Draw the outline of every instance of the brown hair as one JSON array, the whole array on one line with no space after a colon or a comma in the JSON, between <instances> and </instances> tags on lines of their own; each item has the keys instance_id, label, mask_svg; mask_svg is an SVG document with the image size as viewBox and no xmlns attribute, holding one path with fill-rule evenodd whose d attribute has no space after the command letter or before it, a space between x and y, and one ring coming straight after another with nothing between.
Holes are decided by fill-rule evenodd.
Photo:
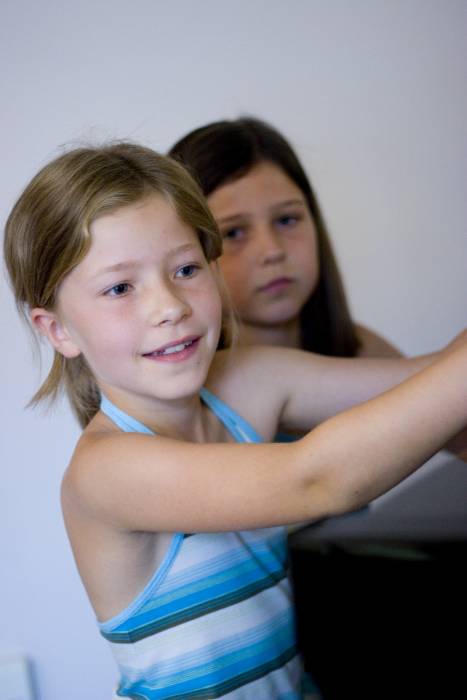
<instances>
[{"instance_id":1,"label":"brown hair","mask_svg":"<svg viewBox=\"0 0 467 700\"><path fill-rule=\"evenodd\" d=\"M27 318L29 310L38 307L50 310L55 309L58 287L65 277L84 257L90 245L89 226L97 217L138 201L152 193L161 194L171 202L181 220L196 230L207 261L214 261L221 254L222 240L214 220L199 188L183 167L169 157L158 154L148 148L130 143L116 143L104 146L78 148L61 155L43 168L31 181L15 205L6 223L4 246L5 259L17 305L21 313ZM55 352L51 371L30 403L36 403L46 398L54 399L61 388L65 388L74 412L83 428L99 409L100 394L92 373L83 356L68 359ZM227 345L228 323L223 328L222 344Z\"/></svg>"},{"instance_id":2,"label":"brown hair","mask_svg":"<svg viewBox=\"0 0 467 700\"><path fill-rule=\"evenodd\" d=\"M331 244L324 218L310 183L292 147L279 132L263 121L253 118L241 118L233 121L218 121L192 131L176 143L170 150L170 155L183 163L197 180L206 197L222 185L242 177L256 164L263 161L269 161L280 167L303 192L316 227L320 268L320 276L317 286L301 311L301 337L303 349L333 356L356 356L360 344L349 310L343 285Z\"/></svg>"}]
</instances>

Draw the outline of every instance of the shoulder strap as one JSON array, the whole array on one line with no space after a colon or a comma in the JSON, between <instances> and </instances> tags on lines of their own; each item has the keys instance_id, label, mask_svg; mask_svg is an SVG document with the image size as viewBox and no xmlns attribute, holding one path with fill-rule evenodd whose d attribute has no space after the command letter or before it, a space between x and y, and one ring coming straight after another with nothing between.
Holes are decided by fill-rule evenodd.
<instances>
[{"instance_id":1,"label":"shoulder strap","mask_svg":"<svg viewBox=\"0 0 467 700\"><path fill-rule=\"evenodd\" d=\"M262 443L263 439L252 426L229 406L216 396L203 387L200 392L201 398L209 407L227 428L235 439L239 442L243 442Z\"/></svg>"},{"instance_id":2,"label":"shoulder strap","mask_svg":"<svg viewBox=\"0 0 467 700\"><path fill-rule=\"evenodd\" d=\"M250 424L219 398L203 387L200 392L201 397L204 402L227 428L235 439L239 442L246 442L257 443L264 442L262 438ZM101 399L101 410L106 415L124 432L134 432L153 435L156 434L141 422L124 412L116 406L102 394Z\"/></svg>"},{"instance_id":3,"label":"shoulder strap","mask_svg":"<svg viewBox=\"0 0 467 700\"><path fill-rule=\"evenodd\" d=\"M144 434L154 435L155 433L142 423L136 419L122 411L103 395L101 395L101 402L100 407L103 413L109 417L123 432L128 432L146 433Z\"/></svg>"}]
</instances>

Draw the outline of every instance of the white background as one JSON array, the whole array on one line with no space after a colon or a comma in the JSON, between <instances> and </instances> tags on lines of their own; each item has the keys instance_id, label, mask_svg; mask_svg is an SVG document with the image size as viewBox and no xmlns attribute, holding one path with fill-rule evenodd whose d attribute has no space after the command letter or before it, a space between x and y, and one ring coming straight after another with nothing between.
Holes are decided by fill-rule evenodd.
<instances>
[{"instance_id":1,"label":"white background","mask_svg":"<svg viewBox=\"0 0 467 700\"><path fill-rule=\"evenodd\" d=\"M64 146L110 138L131 138L165 152L185 132L210 121L249 113L271 121L288 136L302 158L322 203L345 279L355 318L381 332L407 353L436 350L466 324L467 104L467 2L463 0L242 0L170 0L79 0L3 0L0 5L0 154L0 217L2 226L13 203L29 179ZM32 657L41 700L103 700L109 697L116 671L77 576L62 525L58 498L60 479L79 431L64 401L50 413L24 409L41 376L26 331L19 321L4 277L0 280L1 472L0 546L2 570L0 578L0 652L22 652ZM49 364L45 354L42 375Z\"/></svg>"}]
</instances>

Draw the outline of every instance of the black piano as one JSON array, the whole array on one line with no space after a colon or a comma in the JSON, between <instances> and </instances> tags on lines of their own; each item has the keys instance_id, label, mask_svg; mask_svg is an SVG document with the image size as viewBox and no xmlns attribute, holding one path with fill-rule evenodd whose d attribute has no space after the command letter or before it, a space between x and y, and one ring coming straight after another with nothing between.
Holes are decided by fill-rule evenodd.
<instances>
[{"instance_id":1,"label":"black piano","mask_svg":"<svg viewBox=\"0 0 467 700\"><path fill-rule=\"evenodd\" d=\"M305 665L318 686L324 700L370 699L414 700L423 699L450 700L467 697L467 464L441 452L406 481L361 511L324 520L304 527L289 536L292 576L297 614L298 638Z\"/></svg>"}]
</instances>

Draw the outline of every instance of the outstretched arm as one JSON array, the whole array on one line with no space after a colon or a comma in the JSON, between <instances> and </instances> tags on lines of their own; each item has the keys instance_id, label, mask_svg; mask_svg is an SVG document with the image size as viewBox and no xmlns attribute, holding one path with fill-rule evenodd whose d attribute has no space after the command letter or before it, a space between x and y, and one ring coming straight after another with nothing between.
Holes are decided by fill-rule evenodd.
<instances>
[{"instance_id":1,"label":"outstretched arm","mask_svg":"<svg viewBox=\"0 0 467 700\"><path fill-rule=\"evenodd\" d=\"M460 348L451 352L403 383L381 395L329 419L295 444L195 444L144 435L106 432L83 439L64 481L63 497L67 508L77 508L120 529L135 531L208 531L245 529L298 522L351 510L377 497L414 471L467 423L467 348Z\"/></svg>"},{"instance_id":2,"label":"outstretched arm","mask_svg":"<svg viewBox=\"0 0 467 700\"><path fill-rule=\"evenodd\" d=\"M313 437L322 455L327 454L326 462L321 465L321 483L326 484L332 503L333 512L340 512L358 507L367 503L396 484L428 459L467 424L467 349L463 348L443 356L432 365L396 387L373 399L328 420L303 439L305 443ZM342 508L338 507L335 499L340 490L343 500Z\"/></svg>"}]
</instances>

